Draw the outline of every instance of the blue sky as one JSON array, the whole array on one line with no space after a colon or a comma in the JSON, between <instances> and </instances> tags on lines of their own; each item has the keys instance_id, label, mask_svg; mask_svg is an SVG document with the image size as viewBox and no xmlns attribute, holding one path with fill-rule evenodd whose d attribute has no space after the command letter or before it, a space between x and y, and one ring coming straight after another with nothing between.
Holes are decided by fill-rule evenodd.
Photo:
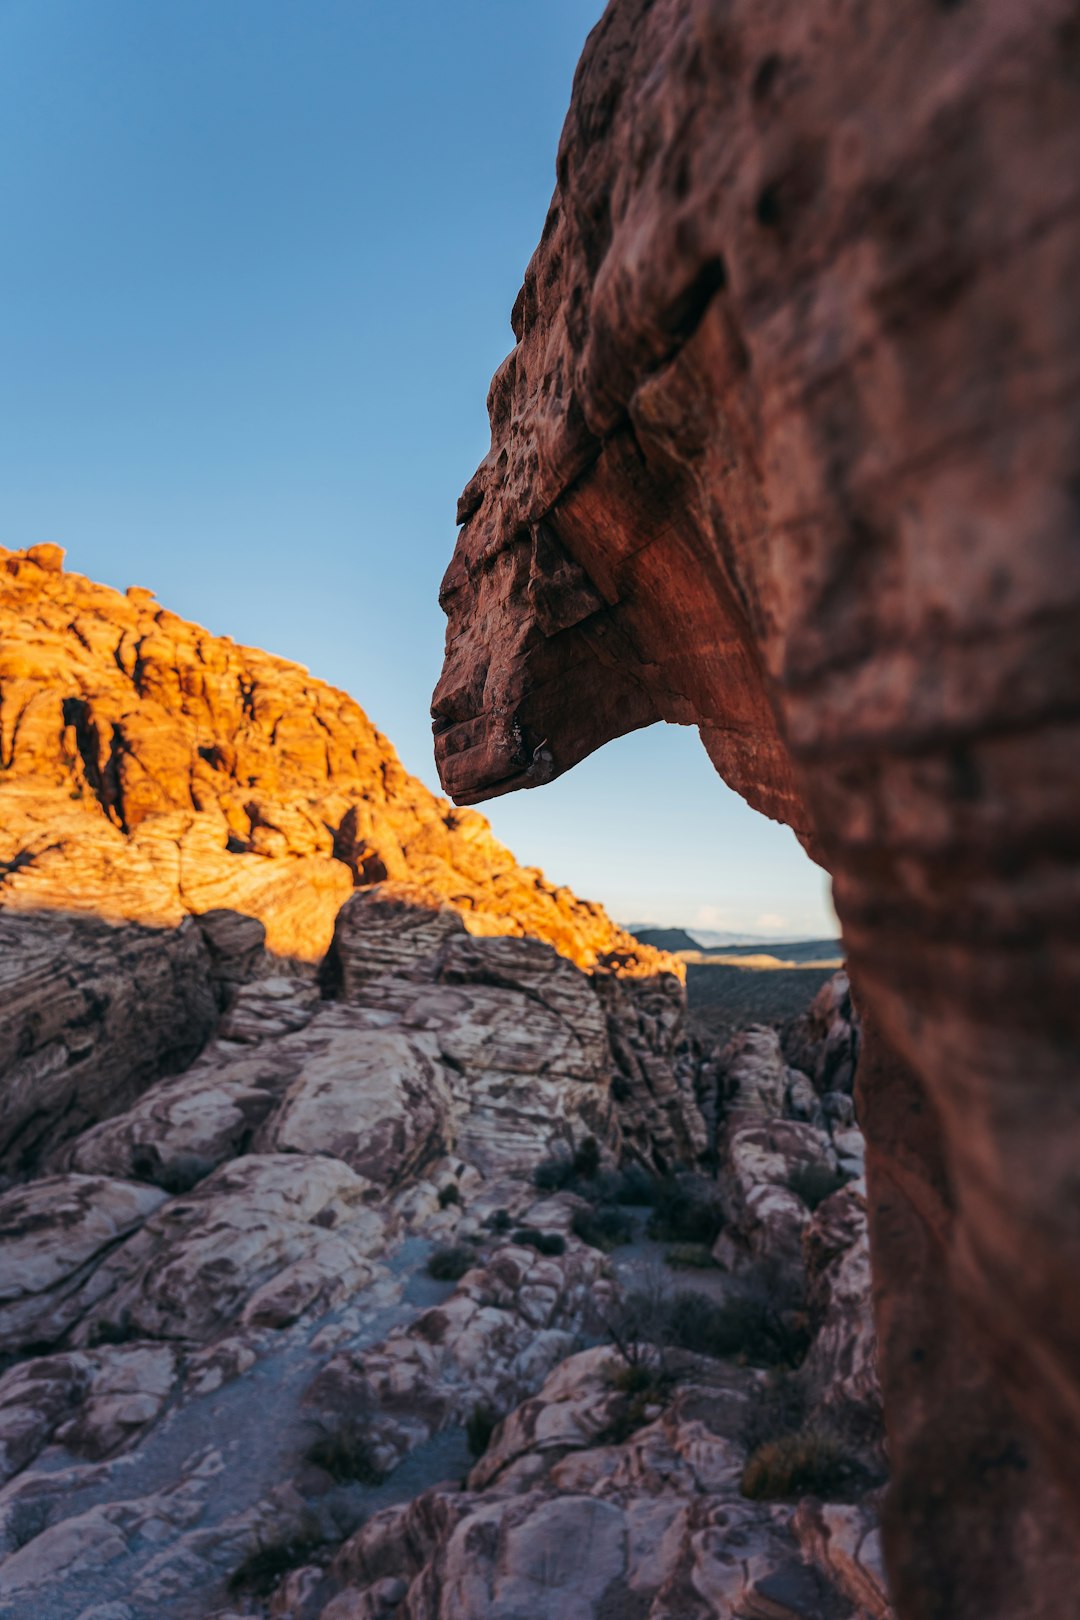
<instances>
[{"instance_id":1,"label":"blue sky","mask_svg":"<svg viewBox=\"0 0 1080 1620\"><path fill-rule=\"evenodd\" d=\"M453 544L455 498L488 446L485 396L491 373L512 343L508 313L545 215L574 66L601 0L379 0L0 0L0 543L13 547L49 540L67 546L69 566L113 585L148 584L170 608L221 632L296 659L353 693L394 741L407 765L435 787L427 709L443 648L437 586ZM549 788L496 801L487 813L518 855L622 917L789 934L831 930L825 881L788 832L755 815L715 777L693 730L657 727L609 746Z\"/></svg>"}]
</instances>

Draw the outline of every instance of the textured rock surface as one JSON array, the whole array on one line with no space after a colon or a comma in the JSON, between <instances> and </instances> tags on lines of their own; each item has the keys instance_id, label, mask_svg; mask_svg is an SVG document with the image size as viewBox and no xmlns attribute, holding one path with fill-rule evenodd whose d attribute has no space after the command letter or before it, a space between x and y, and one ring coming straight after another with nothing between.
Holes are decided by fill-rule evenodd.
<instances>
[{"instance_id":1,"label":"textured rock surface","mask_svg":"<svg viewBox=\"0 0 1080 1620\"><path fill-rule=\"evenodd\" d=\"M326 952L337 912L353 887L394 877L457 906L477 934L530 934L589 968L614 952L617 968L650 972L671 962L616 928L600 908L546 882L538 869L519 867L479 814L456 810L404 772L390 744L352 699L284 660L213 635L158 606L148 591L133 589L125 595L63 570L58 547L34 547L25 553L0 550L0 605L5 631L0 653L0 902L8 910L57 910L173 927L187 915L227 911L263 921L272 953L314 961Z\"/></svg>"},{"instance_id":2,"label":"textured rock surface","mask_svg":"<svg viewBox=\"0 0 1080 1620\"><path fill-rule=\"evenodd\" d=\"M331 939L336 916L356 887L398 879L415 927L430 906L460 913L477 935L526 935L545 940L582 967L606 966L617 974L683 972L681 964L632 940L596 906L517 864L476 812L456 810L404 772L391 746L351 699L285 661L212 635L158 607L148 591L116 592L64 571L57 547L0 553L0 1172L20 1173L87 1124L124 1108L150 1081L187 1065L211 1032L215 1015L253 975L321 961ZM409 932L397 917L376 949ZM380 974L393 967L393 954L378 960Z\"/></svg>"},{"instance_id":3,"label":"textured rock surface","mask_svg":"<svg viewBox=\"0 0 1080 1620\"><path fill-rule=\"evenodd\" d=\"M14 915L0 911L0 1169L20 1169L34 1164L57 1141L126 1106L152 1080L191 1061L211 1033L217 1016L212 963L199 928L188 918L173 930L130 925L118 928L92 917Z\"/></svg>"},{"instance_id":4,"label":"textured rock surface","mask_svg":"<svg viewBox=\"0 0 1080 1620\"><path fill-rule=\"evenodd\" d=\"M350 898L319 976L268 973L257 932L217 919L211 964L227 1008L195 1063L50 1151L45 1174L0 1196L0 1397L0 1617L4 1620L182 1620L454 1617L501 1620L516 1612L595 1620L733 1619L842 1620L888 1613L874 1551L874 1480L862 1471L829 1480L818 1518L797 1519L800 1490L763 1502L742 1495L751 1417L767 1408L774 1379L786 1394L784 1432L816 1410L840 1431L856 1411L873 1446L878 1438L860 1200L799 1212L806 1257L768 1250L787 1233L756 1221L740 1191L732 1133L742 1129L828 1141L829 1126L737 1110L738 1086L784 1111L798 1091L774 1031L752 1031L720 1058L684 1040L678 982L590 976L540 940L470 935L458 910L385 883ZM762 1371L729 1340L705 1356L645 1341L637 1371L607 1342L637 1281L673 1300L687 1291L657 1242L620 1230L612 1259L579 1235L612 1206L615 1162L633 1166L635 1198L654 1170L695 1163L714 1145L705 1118L718 1125L732 1275L710 1268L693 1309L709 1311L761 1260L787 1265L818 1333L802 1371ZM552 1191L546 1173L578 1164L573 1185ZM815 1075L827 1036L803 1047ZM440 1258L459 1281L439 1282Z\"/></svg>"},{"instance_id":5,"label":"textured rock surface","mask_svg":"<svg viewBox=\"0 0 1080 1620\"><path fill-rule=\"evenodd\" d=\"M492 450L461 500L462 536L446 578L447 664L432 707L443 785L461 803L549 780L611 737L659 718L696 724L721 775L759 809L791 824L830 871L863 1021L862 1102L884 1381L896 1478L885 1525L897 1600L911 1620L1059 1615L1061 1592L1077 1589L1080 1419L1080 1219L1074 1194L1080 1126L1080 960L1076 948L1080 816L1077 440L1080 106L1075 9L1070 0L962 5L613 0L584 52L558 154L558 188L512 318L518 344L492 383Z\"/></svg>"}]
</instances>

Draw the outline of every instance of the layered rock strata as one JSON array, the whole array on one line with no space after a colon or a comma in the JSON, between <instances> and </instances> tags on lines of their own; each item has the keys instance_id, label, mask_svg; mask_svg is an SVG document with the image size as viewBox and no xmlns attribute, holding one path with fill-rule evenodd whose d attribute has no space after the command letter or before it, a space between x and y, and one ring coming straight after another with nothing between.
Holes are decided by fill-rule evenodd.
<instances>
[{"instance_id":1,"label":"layered rock strata","mask_svg":"<svg viewBox=\"0 0 1080 1620\"><path fill-rule=\"evenodd\" d=\"M635 942L595 906L516 863L476 812L455 810L404 771L391 746L351 699L283 660L210 634L157 606L148 590L114 591L63 570L59 548L41 545L23 553L0 550L0 992L0 1172L21 1173L59 1140L129 1103L149 1081L185 1067L207 1038L217 1012L261 960L267 974L323 959L340 909L355 888L395 879L460 914L474 933L542 938L582 967L606 966L617 975L682 970L679 963Z\"/></svg>"},{"instance_id":2,"label":"layered rock strata","mask_svg":"<svg viewBox=\"0 0 1080 1620\"><path fill-rule=\"evenodd\" d=\"M479 814L455 809L404 771L391 745L349 696L313 678L303 667L213 635L158 606L150 591L132 587L125 595L64 570L59 547L38 545L20 553L0 549L0 810L0 906L9 911L60 911L173 928L187 916L228 910L263 922L268 950L279 957L318 962L328 947L336 914L353 888L390 879L414 883L459 910L478 935L524 934L547 941L584 968L608 961L618 971L678 971L669 958L637 943L595 906L516 863Z\"/></svg>"},{"instance_id":3,"label":"layered rock strata","mask_svg":"<svg viewBox=\"0 0 1080 1620\"><path fill-rule=\"evenodd\" d=\"M470 936L455 909L386 884L353 896L339 916L321 993L309 975L266 974L265 963L234 950L230 1001L197 1060L51 1152L42 1175L0 1196L0 1468L0 1615L6 1620L237 1620L506 1620L511 1612L587 1620L729 1620L752 1614L796 1620L889 1620L876 1537L875 1425L844 1445L852 1466L812 1501L793 1479L747 1495L744 1473L762 1414L782 1392L805 1445L849 1432L876 1400L868 1296L857 1284L866 1231L858 1182L799 1212L800 1247L742 1194L733 1135L741 1128L795 1129L815 1082L786 1065L775 1031L755 1030L703 1065L681 1039L676 1000L665 988L588 976L541 941ZM686 1291L655 1243L604 1251L579 1237L620 1160L644 1173L695 1163L707 1138L695 1092L710 1087L720 1153L717 1182L729 1207L720 1268L706 1270L696 1308L716 1309L762 1259L779 1268L813 1323L801 1369L769 1371L728 1341L704 1354L670 1347L660 1332L635 1347L613 1324L642 1284L661 1315ZM769 1163L773 1183L799 1185L800 1157ZM437 1282L439 1254L454 1256L457 1281Z\"/></svg>"},{"instance_id":4,"label":"layered rock strata","mask_svg":"<svg viewBox=\"0 0 1080 1620\"><path fill-rule=\"evenodd\" d=\"M460 500L461 537L443 586L448 658L432 707L442 782L460 803L546 782L610 738L658 719L696 724L721 776L760 810L791 825L830 873L864 1025L862 1093L882 1367L895 1477L885 1528L897 1601L906 1620L1055 1617L1080 1576L1080 1308L1073 1282L1080 1260L1074 1165L1080 1140L1080 963L1075 944L1080 853L1080 563L1076 494L1080 129L1076 17L1069 0L961 5L613 0L585 47L558 153L556 193L511 319L517 344L491 385L492 450Z\"/></svg>"}]
</instances>

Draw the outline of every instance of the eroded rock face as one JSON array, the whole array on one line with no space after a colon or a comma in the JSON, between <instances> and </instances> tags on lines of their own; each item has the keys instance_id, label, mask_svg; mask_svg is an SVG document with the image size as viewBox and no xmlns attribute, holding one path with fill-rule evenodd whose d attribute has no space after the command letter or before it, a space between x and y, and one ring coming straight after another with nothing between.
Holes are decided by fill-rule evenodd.
<instances>
[{"instance_id":1,"label":"eroded rock face","mask_svg":"<svg viewBox=\"0 0 1080 1620\"><path fill-rule=\"evenodd\" d=\"M185 1068L211 1034L218 1012L212 963L199 928L189 918L173 929L111 924L88 916L8 914L0 911L0 1171L17 1171L35 1165L57 1142L122 1109L163 1072Z\"/></svg>"},{"instance_id":2,"label":"eroded rock face","mask_svg":"<svg viewBox=\"0 0 1080 1620\"><path fill-rule=\"evenodd\" d=\"M444 583L448 659L432 706L442 782L461 803L546 781L613 736L658 719L696 723L721 775L759 809L791 825L830 872L864 1025L862 1097L883 1373L896 1479L885 1528L900 1611L918 1620L1057 1615L1060 1591L1076 1586L1080 1420L1080 1219L1072 1189L1080 1130L1080 963L1075 950L1080 834L1077 434L1080 94L1072 4L893 5L720 4L718 0L614 0L588 41L559 149L557 191L512 317L517 344L491 387L492 449L461 501L462 536Z\"/></svg>"},{"instance_id":3,"label":"eroded rock face","mask_svg":"<svg viewBox=\"0 0 1080 1620\"><path fill-rule=\"evenodd\" d=\"M623 933L601 909L516 863L479 814L457 810L405 773L391 745L352 699L287 661L211 634L158 606L150 591L133 588L125 595L63 570L60 548L38 546L22 553L0 549L0 607L6 627L0 657L0 807L0 905L10 911L60 910L171 927L188 915L206 916L207 940L215 961L252 947L215 912L261 920L272 954L315 962L327 951L337 913L354 887L394 878L449 901L479 934L530 934L588 968L614 952L616 969L649 972L671 962Z\"/></svg>"},{"instance_id":4,"label":"eroded rock face","mask_svg":"<svg viewBox=\"0 0 1080 1620\"><path fill-rule=\"evenodd\" d=\"M799 1172L826 1159L849 1126L828 1116L816 1086L830 1032L814 1025L800 1048L807 1070L788 1069L776 1031L753 1029L707 1057L684 1037L678 982L588 975L541 940L470 935L456 909L385 883L353 896L337 921L333 958L318 977L269 973L251 930L218 923L216 972L231 998L216 1033L187 1070L154 1081L129 1106L50 1151L43 1176L0 1197L0 1382L0 1615L72 1620L261 1616L263 1620L503 1619L517 1611L583 1620L733 1620L754 1614L796 1620L889 1620L875 1537L880 1438L861 1191L853 1184L812 1210ZM635 1201L688 1196L727 1214L716 1266L703 1243L690 1246L694 1272L678 1272ZM818 1424L843 1467L794 1478L784 1460L792 1447L819 1447ZM761 1191L786 1200L780 1220L761 1207ZM677 1338L675 1321L697 1323L694 1348Z\"/></svg>"},{"instance_id":5,"label":"eroded rock face","mask_svg":"<svg viewBox=\"0 0 1080 1620\"><path fill-rule=\"evenodd\" d=\"M285 661L213 636L159 607L146 590L121 594L64 571L57 547L0 553L0 1086L0 1174L24 1174L61 1142L125 1107L152 1081L189 1064L244 985L257 978L312 970L330 946L337 915L354 891L394 879L404 904L374 948L377 973L386 974L428 912L459 916L478 936L525 935L545 940L578 965L625 974L684 971L679 963L632 940L596 906L517 864L476 812L455 810L403 770L391 746L351 699Z\"/></svg>"}]
</instances>

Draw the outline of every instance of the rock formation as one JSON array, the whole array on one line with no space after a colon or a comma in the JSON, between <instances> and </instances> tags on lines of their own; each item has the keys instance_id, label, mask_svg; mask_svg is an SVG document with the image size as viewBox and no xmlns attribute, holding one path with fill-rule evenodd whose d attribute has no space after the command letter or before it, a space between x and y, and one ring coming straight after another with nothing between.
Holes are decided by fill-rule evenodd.
<instances>
[{"instance_id":1,"label":"rock formation","mask_svg":"<svg viewBox=\"0 0 1080 1620\"><path fill-rule=\"evenodd\" d=\"M588 975L543 941L469 935L461 913L422 890L383 884L354 893L341 912L320 981L234 949L225 1007L208 1042L183 1072L162 1078L49 1152L40 1172L0 1198L0 1620L239 1620L508 1620L509 1615L648 1620L890 1620L876 1528L881 1426L867 1281L863 1184L836 1172L842 1110L824 1111L824 1045L838 1042L843 995L831 989L798 1034L804 1070L789 1067L775 1030L751 1030L708 1059L683 1040L677 981ZM698 1243L693 1276L673 1270L626 1205L651 1195L722 1221L720 1269ZM804 1179L807 1143L829 1173L814 1193ZM745 1130L773 1134L770 1154L747 1147ZM719 1153L716 1180L692 1171ZM231 931L215 921L218 958Z\"/></svg>"},{"instance_id":2,"label":"rock formation","mask_svg":"<svg viewBox=\"0 0 1080 1620\"><path fill-rule=\"evenodd\" d=\"M1075 939L1080 848L1080 557L1077 486L1080 228L1080 33L1072 0L967 4L613 0L585 48L558 152L556 193L511 319L517 345L492 382L492 449L460 501L461 538L444 583L448 658L432 709L442 783L459 803L546 782L613 736L660 719L696 724L720 774L755 807L791 825L831 874L863 1023L861 1082L882 1371L894 1477L885 1532L896 1602L905 1620L1060 1620L1063 1594L1078 1590L1080 1527L1080 1227L1075 1168L1080 1139L1080 964Z\"/></svg>"},{"instance_id":3,"label":"rock formation","mask_svg":"<svg viewBox=\"0 0 1080 1620\"><path fill-rule=\"evenodd\" d=\"M0 850L0 903L6 911L56 910L173 928L185 917L227 910L263 921L271 953L316 962L326 952L338 910L354 886L405 879L461 910L476 934L524 934L546 940L582 967L606 963L621 971L679 971L671 962L614 926L599 907L545 881L538 869L520 867L478 813L456 810L404 771L392 747L352 699L286 661L211 634L158 606L149 591L133 587L124 595L63 570L59 547L39 545L23 552L0 551L0 757L3 828Z\"/></svg>"},{"instance_id":4,"label":"rock formation","mask_svg":"<svg viewBox=\"0 0 1080 1620\"><path fill-rule=\"evenodd\" d=\"M478 935L526 935L549 942L573 962L622 974L683 973L681 965L616 928L601 909L516 863L477 812L455 810L404 771L391 747L353 700L283 660L211 635L157 606L149 591L132 588L126 596L63 570L60 548L41 546L0 554L0 1171L24 1170L61 1139L128 1105L151 1080L189 1064L256 957L314 964L324 958L340 908L356 888L396 879L460 913Z\"/></svg>"}]
</instances>

